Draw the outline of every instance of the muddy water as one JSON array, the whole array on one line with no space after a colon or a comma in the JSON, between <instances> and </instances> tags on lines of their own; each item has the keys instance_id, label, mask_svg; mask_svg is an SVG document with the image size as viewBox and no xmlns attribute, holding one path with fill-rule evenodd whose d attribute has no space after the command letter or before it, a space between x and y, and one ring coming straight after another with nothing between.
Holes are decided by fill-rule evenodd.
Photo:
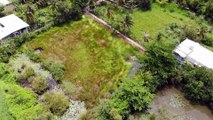
<instances>
[{"instance_id":1,"label":"muddy water","mask_svg":"<svg viewBox=\"0 0 213 120\"><path fill-rule=\"evenodd\" d=\"M189 101L185 99L183 95L180 91L173 87L167 87L157 93L153 103L149 112L155 114L157 120L213 120L213 114L210 109L207 108L209 107L198 105L192 105Z\"/></svg>"}]
</instances>

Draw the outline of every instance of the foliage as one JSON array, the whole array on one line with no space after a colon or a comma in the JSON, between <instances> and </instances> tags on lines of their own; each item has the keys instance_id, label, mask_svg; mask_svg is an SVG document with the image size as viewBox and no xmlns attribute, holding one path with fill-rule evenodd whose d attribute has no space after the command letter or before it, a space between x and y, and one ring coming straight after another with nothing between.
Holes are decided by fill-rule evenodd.
<instances>
[{"instance_id":1,"label":"foliage","mask_svg":"<svg viewBox=\"0 0 213 120\"><path fill-rule=\"evenodd\" d=\"M64 78L64 75L65 67L62 63L58 63L51 61L43 61L43 64L44 68L51 72L51 73L53 76L53 78L59 82Z\"/></svg>"},{"instance_id":2,"label":"foliage","mask_svg":"<svg viewBox=\"0 0 213 120\"><path fill-rule=\"evenodd\" d=\"M107 120L105 119L110 120L122 120L122 118L119 114L117 110L113 108L111 101L107 100L103 101L102 101L97 109L97 116L96 114L97 118L95 119L100 120Z\"/></svg>"},{"instance_id":3,"label":"foliage","mask_svg":"<svg viewBox=\"0 0 213 120\"><path fill-rule=\"evenodd\" d=\"M3 12L4 10L4 6L0 5L0 17L3 17L4 16Z\"/></svg>"},{"instance_id":4,"label":"foliage","mask_svg":"<svg viewBox=\"0 0 213 120\"><path fill-rule=\"evenodd\" d=\"M16 76L15 76L6 64L2 63L0 63L0 75L1 81L5 82L6 83L15 83L17 80Z\"/></svg>"},{"instance_id":5,"label":"foliage","mask_svg":"<svg viewBox=\"0 0 213 120\"><path fill-rule=\"evenodd\" d=\"M204 15L205 13L206 18L210 20L211 21L213 21L213 0L209 0L207 3L206 9Z\"/></svg>"},{"instance_id":6,"label":"foliage","mask_svg":"<svg viewBox=\"0 0 213 120\"><path fill-rule=\"evenodd\" d=\"M16 50L27 41L31 40L34 36L36 34L32 33L27 33L23 34L21 37L15 38L11 38L4 41L0 41L1 45L0 46L0 61L3 62L7 63L8 62L11 55L15 54Z\"/></svg>"},{"instance_id":7,"label":"foliage","mask_svg":"<svg viewBox=\"0 0 213 120\"><path fill-rule=\"evenodd\" d=\"M81 11L82 11L79 5L82 3L78 4L80 3L77 2L81 0L74 0L73 4L71 0L52 0L51 5L50 4L51 8L52 12L53 10L53 15L55 24L61 24L66 22L72 19L75 19L81 17Z\"/></svg>"},{"instance_id":8,"label":"foliage","mask_svg":"<svg viewBox=\"0 0 213 120\"><path fill-rule=\"evenodd\" d=\"M212 17L213 3L212 5L213 1L211 0L176 0L174 1L180 5L180 6L184 8L188 8L192 11L199 15L204 15L206 19L210 21L211 23L212 19Z\"/></svg>"},{"instance_id":9,"label":"foliage","mask_svg":"<svg viewBox=\"0 0 213 120\"><path fill-rule=\"evenodd\" d=\"M116 4L111 4L109 3L104 6L101 6L95 7L94 12L95 14L103 19L109 23L114 29L119 31L123 33L124 34L129 35L130 33L130 28L131 28L133 24L132 17L129 15L129 11L119 6L114 5ZM103 15L104 13L104 17Z\"/></svg>"},{"instance_id":10,"label":"foliage","mask_svg":"<svg viewBox=\"0 0 213 120\"><path fill-rule=\"evenodd\" d=\"M140 9L144 10L148 10L151 9L152 4L152 0L135 0L138 5Z\"/></svg>"},{"instance_id":11,"label":"foliage","mask_svg":"<svg viewBox=\"0 0 213 120\"><path fill-rule=\"evenodd\" d=\"M183 69L183 83L184 89L183 87L184 92L188 98L195 102L205 103L209 103L213 98L213 71L209 69L202 67L193 67L190 65L185 65Z\"/></svg>"},{"instance_id":12,"label":"foliage","mask_svg":"<svg viewBox=\"0 0 213 120\"><path fill-rule=\"evenodd\" d=\"M24 53L20 52L21 53L18 53L10 59L9 64L10 67L19 78L21 80L26 80L31 77L33 76L37 76L42 77L46 79L49 77L51 77L51 74L47 71L43 69L41 69L42 67L41 63L36 63L30 60L28 56ZM25 82L27 81L23 81L21 82Z\"/></svg>"},{"instance_id":13,"label":"foliage","mask_svg":"<svg viewBox=\"0 0 213 120\"><path fill-rule=\"evenodd\" d=\"M144 87L144 81L143 79L133 78L131 79L122 81L124 82L122 84L121 82L120 88L118 88L113 95L113 99L117 100L125 101L129 104L129 108L134 111L142 111L146 110L152 101L153 97L154 97L152 93L151 95L149 88L148 89L145 85Z\"/></svg>"},{"instance_id":14,"label":"foliage","mask_svg":"<svg viewBox=\"0 0 213 120\"><path fill-rule=\"evenodd\" d=\"M122 82L119 87L119 88L114 91L116 92L114 92L111 100L104 101L104 102L100 104L99 108L97 111L97 117L103 119L107 119L114 120L115 118L120 119L125 119L131 111L145 111L151 103L154 97L154 95L150 92L149 88L145 86L144 81L145 83L145 79L131 78L133 79L127 79Z\"/></svg>"},{"instance_id":15,"label":"foliage","mask_svg":"<svg viewBox=\"0 0 213 120\"><path fill-rule=\"evenodd\" d=\"M1 95L5 96L5 101L9 112L9 116L10 116L15 119L27 120L28 119L35 119L39 117L41 115L46 113L46 112L43 106L37 103L37 99L34 93L28 89L20 87L20 86L13 84L7 83L3 83L5 82L0 81L0 91L5 91ZM1 108L0 106L0 109L4 109L5 108Z\"/></svg>"},{"instance_id":16,"label":"foliage","mask_svg":"<svg viewBox=\"0 0 213 120\"><path fill-rule=\"evenodd\" d=\"M28 68L20 75L19 80L22 81L29 80L27 79L35 75L35 72L33 68Z\"/></svg>"},{"instance_id":17,"label":"foliage","mask_svg":"<svg viewBox=\"0 0 213 120\"><path fill-rule=\"evenodd\" d=\"M49 91L45 93L42 97L42 99L46 107L47 108L53 113L57 115L63 115L63 114L67 109L69 106L69 101L63 93L59 91L53 90L51 91Z\"/></svg>"},{"instance_id":18,"label":"foliage","mask_svg":"<svg viewBox=\"0 0 213 120\"><path fill-rule=\"evenodd\" d=\"M158 43L152 44L150 45L148 51L147 49L146 56L147 56L144 61L145 63L145 70L151 71L151 72L156 78L156 87L160 87L166 85L174 76L175 70L177 67L177 62L175 58L172 54L170 49L171 47L171 46L163 44L162 45L159 41Z\"/></svg>"},{"instance_id":19,"label":"foliage","mask_svg":"<svg viewBox=\"0 0 213 120\"><path fill-rule=\"evenodd\" d=\"M48 87L47 80L43 78L39 78L33 77L31 81L32 85L32 90L39 94L43 93Z\"/></svg>"}]
</instances>

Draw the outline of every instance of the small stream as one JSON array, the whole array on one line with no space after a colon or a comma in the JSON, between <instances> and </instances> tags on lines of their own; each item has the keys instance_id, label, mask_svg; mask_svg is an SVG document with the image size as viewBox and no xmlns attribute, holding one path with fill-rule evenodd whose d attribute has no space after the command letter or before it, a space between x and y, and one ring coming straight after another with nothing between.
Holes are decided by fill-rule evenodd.
<instances>
[{"instance_id":1,"label":"small stream","mask_svg":"<svg viewBox=\"0 0 213 120\"><path fill-rule=\"evenodd\" d=\"M149 111L150 113L154 113L156 116L157 120L159 119L166 120L213 120L213 114L210 109L206 106L198 105L194 105L189 102L189 100L187 100L179 90L173 87L166 87L157 93L153 103Z\"/></svg>"}]
</instances>

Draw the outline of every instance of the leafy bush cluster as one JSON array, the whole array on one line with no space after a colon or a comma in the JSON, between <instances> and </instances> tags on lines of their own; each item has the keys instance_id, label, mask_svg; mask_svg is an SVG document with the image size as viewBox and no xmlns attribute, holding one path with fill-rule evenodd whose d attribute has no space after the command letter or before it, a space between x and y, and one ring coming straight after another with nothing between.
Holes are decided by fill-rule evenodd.
<instances>
[{"instance_id":1,"label":"leafy bush cluster","mask_svg":"<svg viewBox=\"0 0 213 120\"><path fill-rule=\"evenodd\" d=\"M50 71L53 76L53 78L59 82L62 82L60 81L64 78L64 74L65 68L64 64L58 62L57 64L57 62L49 61L43 61L43 65L46 70Z\"/></svg>"},{"instance_id":2,"label":"leafy bush cluster","mask_svg":"<svg viewBox=\"0 0 213 120\"><path fill-rule=\"evenodd\" d=\"M48 26L58 25L69 21L72 20L78 19L80 18L82 14L82 10L85 6L87 2L87 0L31 0L25 1L16 1L16 4L18 4L18 6L16 10L17 13L21 16L30 24L32 29L44 28Z\"/></svg>"},{"instance_id":3,"label":"leafy bush cluster","mask_svg":"<svg viewBox=\"0 0 213 120\"><path fill-rule=\"evenodd\" d=\"M189 8L192 11L199 15L204 15L210 22L213 21L213 0L173 0L181 6L185 8Z\"/></svg>"},{"instance_id":4,"label":"leafy bush cluster","mask_svg":"<svg viewBox=\"0 0 213 120\"><path fill-rule=\"evenodd\" d=\"M69 106L69 101L62 92L54 90L47 92L42 96L42 100L47 108L53 113L60 116L60 115L64 115L63 114L67 109Z\"/></svg>"},{"instance_id":5,"label":"leafy bush cluster","mask_svg":"<svg viewBox=\"0 0 213 120\"><path fill-rule=\"evenodd\" d=\"M150 76L149 78L146 74L145 77L141 79L137 78L127 79L123 81L120 85L118 89L116 89L112 96L112 99L102 101L98 108L96 109L96 113L94 113L96 117L96 119L101 120L106 120L104 119L113 120L121 120L127 118L130 112L135 111L145 111L151 103L154 97L149 88L145 85L145 81L151 81Z\"/></svg>"},{"instance_id":6,"label":"leafy bush cluster","mask_svg":"<svg viewBox=\"0 0 213 120\"><path fill-rule=\"evenodd\" d=\"M213 71L210 69L209 69L202 67L193 67L190 65L186 64L186 66L185 64L181 70L182 76L181 86L183 86L183 90L187 98L188 98L194 102L199 103L206 104L210 105L210 106L213 111L213 106L211 106L213 103Z\"/></svg>"},{"instance_id":7,"label":"leafy bush cluster","mask_svg":"<svg viewBox=\"0 0 213 120\"><path fill-rule=\"evenodd\" d=\"M30 81L31 81L32 90L37 93L40 94L44 92L46 89L47 91L48 86L47 81L46 79L37 77L33 77L33 79L32 77Z\"/></svg>"}]
</instances>

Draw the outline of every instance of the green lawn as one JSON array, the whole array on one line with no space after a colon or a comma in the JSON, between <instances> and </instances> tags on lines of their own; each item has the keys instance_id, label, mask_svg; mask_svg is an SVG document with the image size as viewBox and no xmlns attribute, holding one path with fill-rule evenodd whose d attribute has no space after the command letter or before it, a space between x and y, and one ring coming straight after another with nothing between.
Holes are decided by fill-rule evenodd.
<instances>
[{"instance_id":1,"label":"green lawn","mask_svg":"<svg viewBox=\"0 0 213 120\"><path fill-rule=\"evenodd\" d=\"M134 9L132 14L133 22L134 23L132 29L131 28L132 36L138 40L142 40L144 33L145 32L151 35L151 37L155 37L157 33L164 30L164 28L172 23L177 23L178 25L189 24L193 25L197 25L197 23L193 20L186 16L186 11L180 10L182 9L177 8L177 6L173 4L168 4L170 5L165 6L165 8L160 7L160 5L155 3L155 4L152 5L152 9L148 11L142 11L138 9ZM174 12L169 11L173 8Z\"/></svg>"},{"instance_id":2,"label":"green lawn","mask_svg":"<svg viewBox=\"0 0 213 120\"><path fill-rule=\"evenodd\" d=\"M73 22L60 27L56 27L52 29L47 32L40 35L38 37L27 44L29 48L35 49L40 47L44 49L42 53L40 54L42 58L57 61L62 61L65 65L65 77L63 81L70 82L76 86L76 92L72 95L73 99L79 99L87 102L87 106L92 107L101 98L105 98L110 97L110 92L115 88L117 81L121 80L126 77L129 71L131 65L126 61L127 57L137 52L135 49L121 40L113 36L103 27L92 20L84 17L81 21Z\"/></svg>"}]
</instances>

